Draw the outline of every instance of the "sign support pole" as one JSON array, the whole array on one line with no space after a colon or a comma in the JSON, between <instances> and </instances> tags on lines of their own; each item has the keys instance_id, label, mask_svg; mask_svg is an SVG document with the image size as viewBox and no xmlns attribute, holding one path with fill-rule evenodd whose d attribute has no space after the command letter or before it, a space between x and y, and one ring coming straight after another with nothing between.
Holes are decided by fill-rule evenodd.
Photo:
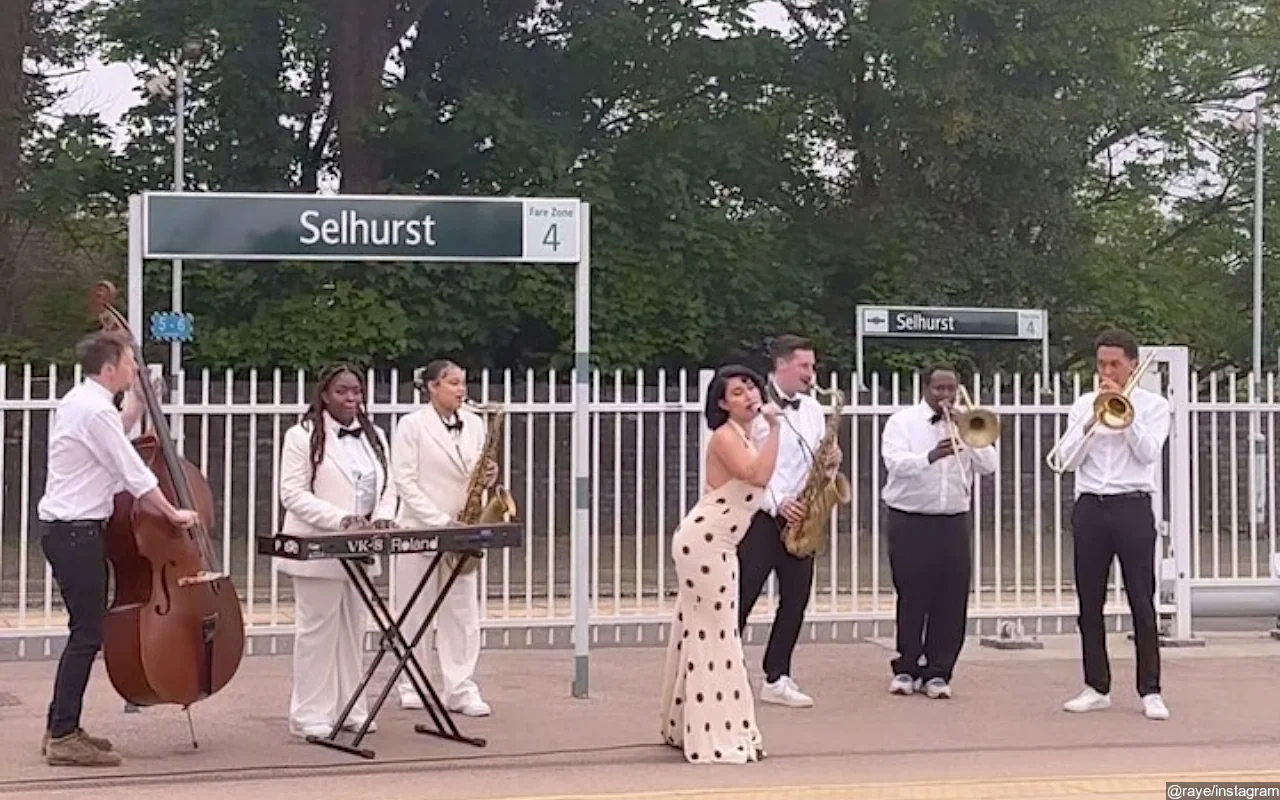
<instances>
[{"instance_id":1,"label":"sign support pole","mask_svg":"<svg viewBox=\"0 0 1280 800\"><path fill-rule=\"evenodd\" d=\"M1050 344L1048 332L1049 328L1049 314L1047 310L1043 312L1043 335L1041 340L1042 350L1042 391L1046 392L1050 392Z\"/></svg>"},{"instance_id":2,"label":"sign support pole","mask_svg":"<svg viewBox=\"0 0 1280 800\"><path fill-rule=\"evenodd\" d=\"M143 200L142 195L132 195L129 199L127 285L128 317L129 326L138 340L139 348L143 345L142 337L143 323L143 265L144 261L143 248L143 227L144 223Z\"/></svg>"},{"instance_id":3,"label":"sign support pole","mask_svg":"<svg viewBox=\"0 0 1280 800\"><path fill-rule=\"evenodd\" d=\"M580 257L576 268L575 291L575 366L573 428L574 432L573 463L575 506L571 534L573 561L573 578L571 582L571 601L574 619L573 627L574 665L573 697L584 699L588 697L589 673L589 638L590 634L588 597L590 582L590 510L591 506L589 389L590 381L590 209L588 202L580 204Z\"/></svg>"},{"instance_id":4,"label":"sign support pole","mask_svg":"<svg viewBox=\"0 0 1280 800\"><path fill-rule=\"evenodd\" d=\"M864 340L863 315L860 309L857 314L855 339L856 349L856 361L855 366L857 385L857 390L861 392L869 391L870 387L867 382L864 375Z\"/></svg>"}]
</instances>

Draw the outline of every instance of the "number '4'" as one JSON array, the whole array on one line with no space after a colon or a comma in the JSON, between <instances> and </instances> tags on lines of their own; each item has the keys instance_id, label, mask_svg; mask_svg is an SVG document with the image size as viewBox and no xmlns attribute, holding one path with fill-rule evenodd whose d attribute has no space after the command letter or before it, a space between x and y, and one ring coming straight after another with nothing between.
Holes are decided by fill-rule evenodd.
<instances>
[{"instance_id":1,"label":"number '4'","mask_svg":"<svg viewBox=\"0 0 1280 800\"><path fill-rule=\"evenodd\" d=\"M558 250L559 241L558 236L558 223L553 223L548 228L542 240L542 244L550 247L554 251Z\"/></svg>"}]
</instances>

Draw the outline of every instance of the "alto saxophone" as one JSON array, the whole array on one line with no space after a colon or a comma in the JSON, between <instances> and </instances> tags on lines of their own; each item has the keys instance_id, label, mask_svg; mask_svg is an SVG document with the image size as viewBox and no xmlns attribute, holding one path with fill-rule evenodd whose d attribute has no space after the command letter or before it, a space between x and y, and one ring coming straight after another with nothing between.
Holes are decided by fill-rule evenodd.
<instances>
[{"instance_id":1,"label":"alto saxophone","mask_svg":"<svg viewBox=\"0 0 1280 800\"><path fill-rule=\"evenodd\" d=\"M505 408L496 405L490 409L468 400L467 405L478 412L490 410L491 414L483 447L470 473L463 507L457 516L457 523L467 525L509 521L517 514L517 507L509 491L502 484L495 485L485 503L484 473L488 461L498 462L498 455L505 419ZM446 553L445 566L451 569L461 560L462 564L458 574L468 574L478 568L480 559L484 558L484 550Z\"/></svg>"},{"instance_id":2,"label":"alto saxophone","mask_svg":"<svg viewBox=\"0 0 1280 800\"><path fill-rule=\"evenodd\" d=\"M828 411L829 415L824 435L815 452L814 458L801 491L796 500L804 507L804 515L798 522L788 522L783 532L784 546L791 555L802 558L812 556L825 550L829 533L830 514L836 505L848 503L851 499L851 484L841 472L830 475L825 463L837 446L837 438L842 420L840 410L843 405L844 395L839 389L825 389L815 386L813 390L815 394L830 395L832 399Z\"/></svg>"}]
</instances>

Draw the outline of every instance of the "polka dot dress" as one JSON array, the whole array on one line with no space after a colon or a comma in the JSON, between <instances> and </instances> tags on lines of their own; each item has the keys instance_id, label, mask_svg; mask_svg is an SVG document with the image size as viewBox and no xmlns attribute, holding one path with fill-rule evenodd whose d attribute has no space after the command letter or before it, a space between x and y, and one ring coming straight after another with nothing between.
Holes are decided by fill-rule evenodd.
<instances>
[{"instance_id":1,"label":"polka dot dress","mask_svg":"<svg viewBox=\"0 0 1280 800\"><path fill-rule=\"evenodd\" d=\"M666 744L683 749L686 760L692 763L745 763L763 758L762 738L756 725L754 703L737 623L738 571L737 547L759 505L762 489L732 479L717 489L707 492L684 519L672 538L671 550L680 586L668 649L662 699L661 731Z\"/></svg>"}]
</instances>

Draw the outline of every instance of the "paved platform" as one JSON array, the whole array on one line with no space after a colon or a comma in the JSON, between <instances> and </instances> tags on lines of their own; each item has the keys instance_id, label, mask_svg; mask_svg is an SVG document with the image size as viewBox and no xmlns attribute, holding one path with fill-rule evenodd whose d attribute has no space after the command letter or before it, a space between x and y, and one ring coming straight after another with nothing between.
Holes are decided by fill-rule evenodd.
<instances>
[{"instance_id":1,"label":"paved platform","mask_svg":"<svg viewBox=\"0 0 1280 800\"><path fill-rule=\"evenodd\" d=\"M1165 695L1173 716L1169 721L1146 721L1133 688L1132 644L1123 636L1113 636L1114 708L1081 717L1061 711L1061 702L1080 688L1076 638L1049 637L1043 650L1002 651L967 643L949 702L887 695L889 641L802 645L796 656L797 678L818 704L810 710L759 705L759 718L769 759L740 767L686 764L676 751L659 744L657 711L663 653L658 647L598 651L592 655L591 698L571 697L571 651L494 651L483 653L479 677L495 715L481 720L458 718L463 731L488 738L484 749L414 734L411 725L423 715L388 706L379 718L380 730L365 740L378 754L372 762L303 743L286 732L290 661L285 657L249 657L229 688L193 709L201 748L191 750L185 716L175 707L125 714L100 665L87 699L86 728L112 737L127 761L115 769L50 768L37 753L54 663L0 663L0 747L7 756L0 767L0 792L52 798L92 796L96 800L171 798L179 786L184 800L235 797L375 798L382 800L501 798L803 798L807 800L945 798L1161 797L1165 780L1280 780L1280 694L1273 689L1280 670L1280 643L1260 632L1212 635L1204 647L1163 650ZM762 648L751 646L747 658L757 668Z\"/></svg>"}]
</instances>

